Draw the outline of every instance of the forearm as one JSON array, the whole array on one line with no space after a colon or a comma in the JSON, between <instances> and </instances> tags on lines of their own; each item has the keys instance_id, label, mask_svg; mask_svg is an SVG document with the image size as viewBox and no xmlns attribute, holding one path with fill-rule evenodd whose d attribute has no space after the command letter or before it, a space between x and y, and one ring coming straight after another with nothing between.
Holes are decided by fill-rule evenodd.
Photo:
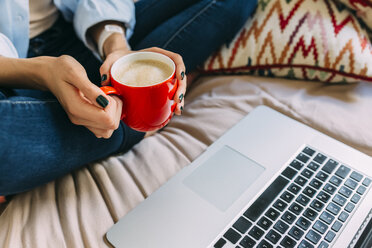
<instances>
[{"instance_id":1,"label":"forearm","mask_svg":"<svg viewBox=\"0 0 372 248\"><path fill-rule=\"evenodd\" d=\"M48 90L43 80L42 73L45 63L51 58L47 57L41 57L26 59L11 58L5 57L0 56L0 87L19 88L27 88L43 90Z\"/></svg>"}]
</instances>

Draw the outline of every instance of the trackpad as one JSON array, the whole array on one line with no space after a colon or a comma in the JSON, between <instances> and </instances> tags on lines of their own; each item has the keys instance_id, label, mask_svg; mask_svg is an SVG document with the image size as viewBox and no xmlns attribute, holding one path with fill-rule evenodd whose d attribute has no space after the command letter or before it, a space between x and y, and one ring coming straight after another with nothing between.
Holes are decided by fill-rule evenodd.
<instances>
[{"instance_id":1,"label":"trackpad","mask_svg":"<svg viewBox=\"0 0 372 248\"><path fill-rule=\"evenodd\" d=\"M187 177L182 181L185 185L204 199L222 211L226 211L250 185L264 172L265 168L233 149L227 146L224 146L201 165Z\"/></svg>"}]
</instances>

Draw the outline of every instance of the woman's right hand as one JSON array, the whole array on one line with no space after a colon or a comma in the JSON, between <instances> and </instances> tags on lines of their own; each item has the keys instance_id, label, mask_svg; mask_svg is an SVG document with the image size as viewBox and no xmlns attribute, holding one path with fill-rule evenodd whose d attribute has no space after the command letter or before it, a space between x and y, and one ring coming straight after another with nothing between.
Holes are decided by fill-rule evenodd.
<instances>
[{"instance_id":1,"label":"woman's right hand","mask_svg":"<svg viewBox=\"0 0 372 248\"><path fill-rule=\"evenodd\" d=\"M81 64L73 58L64 54L63 56L55 58L51 57L45 57L45 70L41 71L42 80L47 88L55 95L67 114L72 123L84 126L94 133L97 138L110 138L113 132L119 127L122 108L122 102L117 96L108 96L98 87L92 83L88 78L85 70ZM102 106L97 103L97 97L100 97Z\"/></svg>"}]
</instances>

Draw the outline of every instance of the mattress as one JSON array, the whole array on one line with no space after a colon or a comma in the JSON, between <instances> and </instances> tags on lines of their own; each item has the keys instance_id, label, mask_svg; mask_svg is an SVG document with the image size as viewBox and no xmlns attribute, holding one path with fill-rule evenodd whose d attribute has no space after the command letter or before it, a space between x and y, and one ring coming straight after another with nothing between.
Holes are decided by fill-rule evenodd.
<instances>
[{"instance_id":1,"label":"mattress","mask_svg":"<svg viewBox=\"0 0 372 248\"><path fill-rule=\"evenodd\" d=\"M16 248L21 247L109 247L104 238L106 232L116 222L179 171L195 159L215 140L258 105L266 105L322 132L367 154L372 156L372 84L364 82L356 84L335 85L312 82L245 76L212 76L200 78L188 91L183 116L175 116L165 128L153 135L143 140L127 153L117 155L84 167L55 181L16 196L1 210L0 221L0 247Z\"/></svg>"}]
</instances>

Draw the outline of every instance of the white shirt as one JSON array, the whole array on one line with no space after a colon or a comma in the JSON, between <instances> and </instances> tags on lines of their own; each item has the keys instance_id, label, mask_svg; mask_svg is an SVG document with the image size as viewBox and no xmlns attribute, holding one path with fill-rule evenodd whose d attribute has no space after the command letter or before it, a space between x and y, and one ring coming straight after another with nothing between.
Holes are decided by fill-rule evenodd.
<instances>
[{"instance_id":1,"label":"white shirt","mask_svg":"<svg viewBox=\"0 0 372 248\"><path fill-rule=\"evenodd\" d=\"M58 10L54 4L52 0L29 0L29 10L30 14L29 21L29 35L30 39L35 37L50 28L55 22L58 18L59 14Z\"/></svg>"},{"instance_id":2,"label":"white shirt","mask_svg":"<svg viewBox=\"0 0 372 248\"><path fill-rule=\"evenodd\" d=\"M112 20L124 23L126 27L126 36L128 40L133 33L135 22L135 12L133 0L53 0L54 4L63 16L65 20L72 23L78 37L93 51L95 51L95 47L93 43L86 34L87 30L92 26L103 21ZM9 56L25 58L27 54L29 42L30 22L29 0L0 0L0 56Z\"/></svg>"}]
</instances>

